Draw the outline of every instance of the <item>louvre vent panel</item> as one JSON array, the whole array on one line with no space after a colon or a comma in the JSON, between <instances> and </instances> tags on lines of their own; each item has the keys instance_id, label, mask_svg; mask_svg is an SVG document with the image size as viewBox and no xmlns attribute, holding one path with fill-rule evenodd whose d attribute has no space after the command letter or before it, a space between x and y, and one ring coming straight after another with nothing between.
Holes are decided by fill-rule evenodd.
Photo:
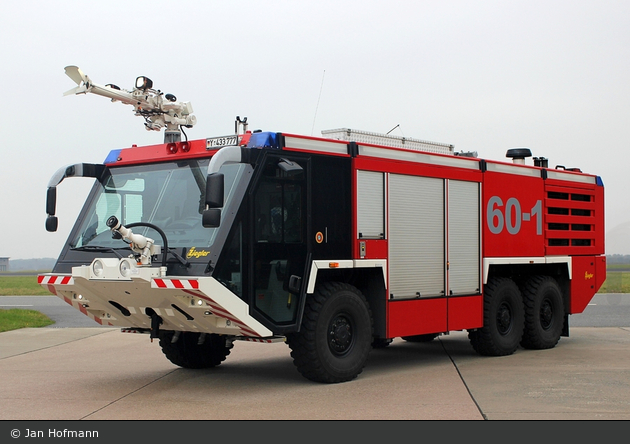
<instances>
[{"instance_id":1,"label":"louvre vent panel","mask_svg":"<svg viewBox=\"0 0 630 444\"><path fill-rule=\"evenodd\" d=\"M596 246L597 220L595 200L595 191L591 190L557 186L545 186L544 210L545 214L544 225L545 247L548 254L578 254L578 250L582 254Z\"/></svg>"}]
</instances>

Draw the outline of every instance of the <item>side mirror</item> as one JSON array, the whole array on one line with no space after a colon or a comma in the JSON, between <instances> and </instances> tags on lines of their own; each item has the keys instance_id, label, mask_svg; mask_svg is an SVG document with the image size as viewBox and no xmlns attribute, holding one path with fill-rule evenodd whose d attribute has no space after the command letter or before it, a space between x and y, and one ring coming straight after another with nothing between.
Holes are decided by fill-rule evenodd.
<instances>
[{"instance_id":1,"label":"side mirror","mask_svg":"<svg viewBox=\"0 0 630 444\"><path fill-rule=\"evenodd\" d=\"M56 187L52 186L54 187L50 187L47 189L46 206L46 213L51 216L54 216L56 211Z\"/></svg>"},{"instance_id":2,"label":"side mirror","mask_svg":"<svg viewBox=\"0 0 630 444\"><path fill-rule=\"evenodd\" d=\"M107 168L104 164L85 164L75 164L60 168L53 176L49 182L46 197L46 211L48 216L46 222L46 230L50 232L56 231L58 226L58 220L55 216L56 210L56 186L60 184L65 178L72 177L90 177L98 179L102 178Z\"/></svg>"},{"instance_id":3,"label":"side mirror","mask_svg":"<svg viewBox=\"0 0 630 444\"><path fill-rule=\"evenodd\" d=\"M208 208L219 208L223 207L224 203L224 175L221 173L212 173L207 176L205 202Z\"/></svg>"},{"instance_id":4,"label":"side mirror","mask_svg":"<svg viewBox=\"0 0 630 444\"><path fill-rule=\"evenodd\" d=\"M47 217L45 225L47 232L53 232L57 231L58 225L58 219L55 215L56 209L56 187L48 187L46 201L46 207Z\"/></svg>"},{"instance_id":5,"label":"side mirror","mask_svg":"<svg viewBox=\"0 0 630 444\"><path fill-rule=\"evenodd\" d=\"M46 224L45 224L47 232L54 232L57 230L58 224L58 220L56 216L48 216L46 220Z\"/></svg>"},{"instance_id":6,"label":"side mirror","mask_svg":"<svg viewBox=\"0 0 630 444\"><path fill-rule=\"evenodd\" d=\"M204 211L202 217L202 223L203 227L208 228L216 228L220 226L221 214L221 209L217 208L211 208Z\"/></svg>"}]
</instances>

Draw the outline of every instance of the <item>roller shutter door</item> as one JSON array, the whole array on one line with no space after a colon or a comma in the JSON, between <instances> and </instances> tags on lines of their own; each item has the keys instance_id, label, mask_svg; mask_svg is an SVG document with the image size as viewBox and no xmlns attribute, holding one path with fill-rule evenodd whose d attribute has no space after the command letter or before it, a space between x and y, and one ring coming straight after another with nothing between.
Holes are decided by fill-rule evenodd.
<instances>
[{"instance_id":1,"label":"roller shutter door","mask_svg":"<svg viewBox=\"0 0 630 444\"><path fill-rule=\"evenodd\" d=\"M450 294L454 295L463 294L480 294L480 229L479 214L480 188L479 183L450 180L448 184L449 195L448 208L448 218L449 282Z\"/></svg>"},{"instance_id":2,"label":"roller shutter door","mask_svg":"<svg viewBox=\"0 0 630 444\"><path fill-rule=\"evenodd\" d=\"M411 298L443 296L445 284L444 196L444 180L440 179L394 174L389 174L389 216L388 220L390 295L393 299L407 299Z\"/></svg>"}]
</instances>

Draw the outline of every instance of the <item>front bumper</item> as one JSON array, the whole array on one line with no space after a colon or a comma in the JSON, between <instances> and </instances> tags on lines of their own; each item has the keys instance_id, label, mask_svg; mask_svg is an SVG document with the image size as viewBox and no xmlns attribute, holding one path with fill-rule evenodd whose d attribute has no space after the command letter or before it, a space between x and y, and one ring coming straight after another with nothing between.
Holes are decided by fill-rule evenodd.
<instances>
[{"instance_id":1,"label":"front bumper","mask_svg":"<svg viewBox=\"0 0 630 444\"><path fill-rule=\"evenodd\" d=\"M95 275L93 265L73 267L72 274L62 274L46 273L38 276L38 283L55 295L101 325L140 329L152 329L152 314L160 317L159 330L187 331L222 334L239 337L256 339L271 338L273 333L249 315L249 306L237 296L212 277L189 277L163 276L163 269L154 267L137 267L127 276L117 273L118 263L113 264L108 261L100 260L106 264L100 277Z\"/></svg>"}]
</instances>

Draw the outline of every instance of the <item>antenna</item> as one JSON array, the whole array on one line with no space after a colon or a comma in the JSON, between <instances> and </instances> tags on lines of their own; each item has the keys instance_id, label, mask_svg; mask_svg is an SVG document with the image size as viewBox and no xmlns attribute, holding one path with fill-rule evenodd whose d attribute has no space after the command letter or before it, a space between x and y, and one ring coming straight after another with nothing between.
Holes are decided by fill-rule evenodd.
<instances>
[{"instance_id":1,"label":"antenna","mask_svg":"<svg viewBox=\"0 0 630 444\"><path fill-rule=\"evenodd\" d=\"M386 135L388 135L393 131L401 125L399 124L396 125L396 126L386 133Z\"/></svg>"},{"instance_id":2,"label":"antenna","mask_svg":"<svg viewBox=\"0 0 630 444\"><path fill-rule=\"evenodd\" d=\"M324 82L325 70L323 72L321 85L315 112L315 115L313 121L311 136L313 135L315 123L316 118L319 104L323 87Z\"/></svg>"}]
</instances>

